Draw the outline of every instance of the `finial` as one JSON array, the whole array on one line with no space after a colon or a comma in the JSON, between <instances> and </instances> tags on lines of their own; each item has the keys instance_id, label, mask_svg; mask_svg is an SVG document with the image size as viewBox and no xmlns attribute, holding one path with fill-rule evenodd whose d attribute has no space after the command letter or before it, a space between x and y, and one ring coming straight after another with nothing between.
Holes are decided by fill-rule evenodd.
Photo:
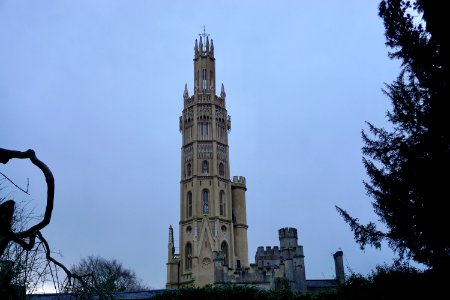
<instances>
[{"instance_id":1,"label":"finial","mask_svg":"<svg viewBox=\"0 0 450 300\"><path fill-rule=\"evenodd\" d=\"M205 36L206 32L206 27L207 26L203 25L203 33Z\"/></svg>"},{"instance_id":2,"label":"finial","mask_svg":"<svg viewBox=\"0 0 450 300\"><path fill-rule=\"evenodd\" d=\"M186 100L189 96L187 86L187 84L185 84L184 93L183 92L183 96Z\"/></svg>"},{"instance_id":3,"label":"finial","mask_svg":"<svg viewBox=\"0 0 450 300\"><path fill-rule=\"evenodd\" d=\"M211 43L210 52L213 57L214 55L214 48L213 39L211 39Z\"/></svg>"},{"instance_id":4,"label":"finial","mask_svg":"<svg viewBox=\"0 0 450 300\"><path fill-rule=\"evenodd\" d=\"M209 34L206 33L206 26L204 25L201 27L203 28L203 32L199 34L200 38L200 43L199 47L201 52L205 51L204 50L203 47L202 38L203 36L203 38L207 44L206 47L208 48L209 43L208 40ZM210 49L206 49L207 52Z\"/></svg>"},{"instance_id":5,"label":"finial","mask_svg":"<svg viewBox=\"0 0 450 300\"><path fill-rule=\"evenodd\" d=\"M224 85L222 82L221 88L221 92L220 97L223 99L225 99L226 95L224 87Z\"/></svg>"},{"instance_id":6,"label":"finial","mask_svg":"<svg viewBox=\"0 0 450 300\"><path fill-rule=\"evenodd\" d=\"M209 38L210 37L206 36L206 52L209 52Z\"/></svg>"}]
</instances>

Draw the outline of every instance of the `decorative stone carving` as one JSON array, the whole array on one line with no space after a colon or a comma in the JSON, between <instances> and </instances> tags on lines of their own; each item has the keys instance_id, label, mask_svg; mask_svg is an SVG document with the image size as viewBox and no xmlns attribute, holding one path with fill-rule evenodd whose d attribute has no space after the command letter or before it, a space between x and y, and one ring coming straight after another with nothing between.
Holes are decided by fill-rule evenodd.
<instances>
[{"instance_id":1,"label":"decorative stone carving","mask_svg":"<svg viewBox=\"0 0 450 300\"><path fill-rule=\"evenodd\" d=\"M202 267L206 269L207 268L208 268L212 261L211 258L208 257L204 257L202 260Z\"/></svg>"},{"instance_id":2,"label":"decorative stone carving","mask_svg":"<svg viewBox=\"0 0 450 300\"><path fill-rule=\"evenodd\" d=\"M212 157L212 143L198 143L198 150L197 148L198 154L198 158L203 159L211 159Z\"/></svg>"},{"instance_id":3,"label":"decorative stone carving","mask_svg":"<svg viewBox=\"0 0 450 300\"><path fill-rule=\"evenodd\" d=\"M226 150L226 146L219 144L217 144L217 158L219 161L226 162L227 160Z\"/></svg>"},{"instance_id":4,"label":"decorative stone carving","mask_svg":"<svg viewBox=\"0 0 450 300\"><path fill-rule=\"evenodd\" d=\"M191 162L192 162L193 158L193 149L192 145L185 147L184 150L184 158L186 163Z\"/></svg>"}]
</instances>

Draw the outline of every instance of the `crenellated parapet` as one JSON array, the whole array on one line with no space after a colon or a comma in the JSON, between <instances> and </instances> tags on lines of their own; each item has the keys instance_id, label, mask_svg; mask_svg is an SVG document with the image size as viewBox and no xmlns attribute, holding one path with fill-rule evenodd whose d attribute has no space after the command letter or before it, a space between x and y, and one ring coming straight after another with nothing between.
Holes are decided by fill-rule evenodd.
<instances>
[{"instance_id":1,"label":"crenellated parapet","mask_svg":"<svg viewBox=\"0 0 450 300\"><path fill-rule=\"evenodd\" d=\"M280 240L284 238L293 238L298 239L297 230L296 228L290 228L287 227L279 229L279 238Z\"/></svg>"},{"instance_id":2,"label":"crenellated parapet","mask_svg":"<svg viewBox=\"0 0 450 300\"><path fill-rule=\"evenodd\" d=\"M241 184L245 185L246 183L246 178L243 176L233 176L233 183L240 184Z\"/></svg>"},{"instance_id":3,"label":"crenellated parapet","mask_svg":"<svg viewBox=\"0 0 450 300\"><path fill-rule=\"evenodd\" d=\"M259 269L264 268L264 269L269 268L278 268L278 267L282 262L282 254L279 247L277 246L272 247L268 246L264 249L265 248L261 246L257 248L257 251L255 257L255 263Z\"/></svg>"},{"instance_id":4,"label":"crenellated parapet","mask_svg":"<svg viewBox=\"0 0 450 300\"><path fill-rule=\"evenodd\" d=\"M256 256L258 258L279 258L281 254L279 246L273 246L275 247L267 246L266 246L265 250L263 246L259 246L257 249Z\"/></svg>"}]
</instances>

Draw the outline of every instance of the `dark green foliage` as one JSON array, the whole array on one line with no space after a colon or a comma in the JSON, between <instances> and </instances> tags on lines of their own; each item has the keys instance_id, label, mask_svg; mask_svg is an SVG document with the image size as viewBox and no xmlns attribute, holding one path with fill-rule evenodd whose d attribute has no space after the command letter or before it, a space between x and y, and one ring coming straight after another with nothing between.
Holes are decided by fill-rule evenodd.
<instances>
[{"instance_id":1,"label":"dark green foliage","mask_svg":"<svg viewBox=\"0 0 450 300\"><path fill-rule=\"evenodd\" d=\"M436 24L442 24L441 11L445 11L443 2L424 0L419 1L397 0L389 0L380 2L379 13L385 24L386 45L391 49L389 57L402 60L402 69L397 79L391 84L387 84L383 92L391 99L392 109L386 115L392 125L391 129L379 128L368 122L369 133L362 131L362 136L365 146L361 149L364 155L363 162L370 180L364 184L368 194L374 199L373 206L376 213L387 228L386 232L378 231L374 223L363 226L359 224L357 219L352 217L344 210L338 208L339 212L350 225L356 240L363 249L367 244L380 248L382 240L386 240L391 248L399 253L399 258L410 258L431 268L445 272L450 265L450 226L447 216L450 191L447 186L450 181L450 145L449 72L447 44L448 38ZM425 16L426 26L421 16L421 12Z\"/></svg>"},{"instance_id":2,"label":"dark green foliage","mask_svg":"<svg viewBox=\"0 0 450 300\"><path fill-rule=\"evenodd\" d=\"M278 290L289 289L289 280L287 278L283 277L278 277L280 278L275 278L275 290Z\"/></svg>"},{"instance_id":3,"label":"dark green foliage","mask_svg":"<svg viewBox=\"0 0 450 300\"><path fill-rule=\"evenodd\" d=\"M177 290L168 290L152 298L156 300L175 300L194 299L198 300L203 299L226 300L244 299L248 300L255 299L273 300L277 299L281 300L308 299L312 299L308 296L304 295L296 295L289 290L283 289L275 291L265 291L257 289L253 287L228 285L221 287L213 287L209 286L202 288L185 288Z\"/></svg>"},{"instance_id":4,"label":"dark green foliage","mask_svg":"<svg viewBox=\"0 0 450 300\"><path fill-rule=\"evenodd\" d=\"M398 263L391 266L379 266L368 276L363 276L359 274L353 274L347 278L346 283L333 290L327 292L317 293L296 294L287 289L283 289L272 291L266 291L257 289L253 287L241 286L234 286L195 288L186 288L178 290L168 290L151 298L157 300L181 300L194 299L198 300L207 299L221 300L242 299L275 300L347 300L412 299L438 299L439 292L445 291L446 283L445 278L430 271L421 271L403 263Z\"/></svg>"},{"instance_id":5,"label":"dark green foliage","mask_svg":"<svg viewBox=\"0 0 450 300\"><path fill-rule=\"evenodd\" d=\"M339 299L369 299L435 299L434 297L444 290L443 279L432 272L426 271L427 272L420 271L406 264L395 264L392 266L378 266L369 277L364 277L358 274L354 274L349 277L345 285L341 286L337 294Z\"/></svg>"}]
</instances>

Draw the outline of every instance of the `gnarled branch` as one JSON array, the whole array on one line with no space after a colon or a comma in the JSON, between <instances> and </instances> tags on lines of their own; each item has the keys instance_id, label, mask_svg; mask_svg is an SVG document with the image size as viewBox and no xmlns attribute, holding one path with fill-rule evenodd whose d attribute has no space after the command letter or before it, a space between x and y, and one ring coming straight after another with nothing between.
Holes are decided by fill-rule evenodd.
<instances>
[{"instance_id":1,"label":"gnarled branch","mask_svg":"<svg viewBox=\"0 0 450 300\"><path fill-rule=\"evenodd\" d=\"M35 234L49 224L51 219L54 203L54 198L55 186L54 179L53 175L51 171L45 163L38 159L34 151L30 149L26 151L22 152L22 151L11 150L0 148L0 163L6 164L12 159L30 159L30 161L42 171L45 177L47 185L47 199L45 211L43 219L40 222L26 230L16 233L12 233L14 237L10 236L10 240L17 239L31 238Z\"/></svg>"}]
</instances>

